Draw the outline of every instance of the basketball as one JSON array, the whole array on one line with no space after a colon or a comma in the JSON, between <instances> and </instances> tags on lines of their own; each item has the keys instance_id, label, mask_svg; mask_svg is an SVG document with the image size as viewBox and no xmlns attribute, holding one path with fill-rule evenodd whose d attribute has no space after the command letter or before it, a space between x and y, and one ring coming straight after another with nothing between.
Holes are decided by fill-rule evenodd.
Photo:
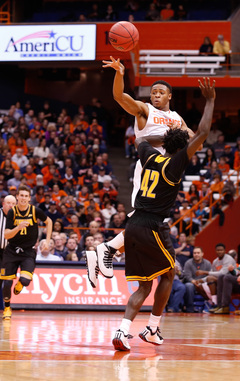
<instances>
[{"instance_id":1,"label":"basketball","mask_svg":"<svg viewBox=\"0 0 240 381\"><path fill-rule=\"evenodd\" d=\"M132 23L125 21L121 21L119 22L114 24L111 28L109 32L109 40L112 46L116 49L124 52L132 50L137 44L139 40L139 33L137 29Z\"/></svg>"}]
</instances>

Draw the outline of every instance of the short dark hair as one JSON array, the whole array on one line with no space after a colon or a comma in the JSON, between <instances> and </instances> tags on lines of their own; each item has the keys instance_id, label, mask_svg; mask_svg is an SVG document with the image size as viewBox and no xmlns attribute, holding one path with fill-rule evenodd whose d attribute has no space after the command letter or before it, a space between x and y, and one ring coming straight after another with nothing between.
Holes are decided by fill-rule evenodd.
<instances>
[{"instance_id":1,"label":"short dark hair","mask_svg":"<svg viewBox=\"0 0 240 381\"><path fill-rule=\"evenodd\" d=\"M157 80L159 81L155 81L151 86L151 88L155 85L160 84L164 85L168 88L170 93L172 94L172 86L167 82L163 80Z\"/></svg>"},{"instance_id":2,"label":"short dark hair","mask_svg":"<svg viewBox=\"0 0 240 381\"><path fill-rule=\"evenodd\" d=\"M170 154L174 154L180 149L184 148L187 144L189 137L188 133L186 130L182 130L179 128L175 128L177 129L169 129L169 130L164 136L163 143L163 147L166 151L166 152Z\"/></svg>"},{"instance_id":3,"label":"short dark hair","mask_svg":"<svg viewBox=\"0 0 240 381\"><path fill-rule=\"evenodd\" d=\"M21 191L27 191L31 197L31 191L29 187L25 185L20 185L18 188L17 192L17 196L20 192Z\"/></svg>"},{"instance_id":4,"label":"short dark hair","mask_svg":"<svg viewBox=\"0 0 240 381\"><path fill-rule=\"evenodd\" d=\"M215 248L219 247L223 247L225 249L226 248L224 244L223 243L219 243L217 244L216 244Z\"/></svg>"}]
</instances>

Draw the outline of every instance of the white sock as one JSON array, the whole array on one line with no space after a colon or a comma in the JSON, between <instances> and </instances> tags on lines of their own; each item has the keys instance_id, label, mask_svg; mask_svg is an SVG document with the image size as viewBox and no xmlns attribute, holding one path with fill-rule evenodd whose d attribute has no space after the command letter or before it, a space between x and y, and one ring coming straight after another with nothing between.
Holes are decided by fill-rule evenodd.
<instances>
[{"instance_id":1,"label":"white sock","mask_svg":"<svg viewBox=\"0 0 240 381\"><path fill-rule=\"evenodd\" d=\"M121 233L120 233L115 237L111 240L107 242L107 246L108 245L117 250L121 248L123 245L124 247L124 236L122 231Z\"/></svg>"},{"instance_id":2,"label":"white sock","mask_svg":"<svg viewBox=\"0 0 240 381\"><path fill-rule=\"evenodd\" d=\"M129 333L130 328L132 321L128 319L123 318L119 329L124 332L124 335L128 335Z\"/></svg>"},{"instance_id":3,"label":"white sock","mask_svg":"<svg viewBox=\"0 0 240 381\"><path fill-rule=\"evenodd\" d=\"M156 332L157 328L158 326L159 328L161 316L156 316L152 314L150 314L149 320L147 325L150 327L153 333Z\"/></svg>"},{"instance_id":4,"label":"white sock","mask_svg":"<svg viewBox=\"0 0 240 381\"><path fill-rule=\"evenodd\" d=\"M212 295L212 300L213 304L217 305L217 295Z\"/></svg>"}]
</instances>

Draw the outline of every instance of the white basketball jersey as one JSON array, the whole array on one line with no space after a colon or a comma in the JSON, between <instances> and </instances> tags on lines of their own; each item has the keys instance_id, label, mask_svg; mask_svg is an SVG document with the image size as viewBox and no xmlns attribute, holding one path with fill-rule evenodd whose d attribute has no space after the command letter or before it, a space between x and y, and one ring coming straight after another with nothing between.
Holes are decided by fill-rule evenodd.
<instances>
[{"instance_id":1,"label":"white basketball jersey","mask_svg":"<svg viewBox=\"0 0 240 381\"><path fill-rule=\"evenodd\" d=\"M136 138L144 136L150 136L159 135L163 136L170 128L166 125L169 121L181 127L182 123L181 118L178 113L174 111L168 110L170 111L163 111L156 108L147 102L146 104L149 110L149 115L145 126L142 130L138 130L137 119L135 118L134 130ZM140 160L138 160L135 168L133 181L132 204L133 208L136 196L140 187L141 181L141 174L142 168ZM165 150L161 147L155 147L161 154L165 155Z\"/></svg>"},{"instance_id":2,"label":"white basketball jersey","mask_svg":"<svg viewBox=\"0 0 240 381\"><path fill-rule=\"evenodd\" d=\"M144 136L150 136L159 135L163 136L169 129L167 125L168 122L172 122L180 127L181 127L182 123L181 118L178 113L174 111L168 110L170 111L163 111L156 108L147 102L146 105L147 105L149 110L149 114L145 127L141 130L138 129L137 121L136 117L135 120L134 130L136 138L138 138Z\"/></svg>"}]
</instances>

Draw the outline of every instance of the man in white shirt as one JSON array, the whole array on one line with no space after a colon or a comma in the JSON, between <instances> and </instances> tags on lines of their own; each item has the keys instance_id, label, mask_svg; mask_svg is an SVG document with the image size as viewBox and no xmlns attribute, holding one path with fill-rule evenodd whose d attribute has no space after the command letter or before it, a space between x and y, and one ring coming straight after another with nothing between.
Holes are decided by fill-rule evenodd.
<instances>
[{"instance_id":1,"label":"man in white shirt","mask_svg":"<svg viewBox=\"0 0 240 381\"><path fill-rule=\"evenodd\" d=\"M44 245L46 241L44 238L43 240L41 240L39 244L38 251L36 258L36 261L61 261L61 258L55 255L51 254L50 254L49 250L43 250Z\"/></svg>"}]
</instances>

